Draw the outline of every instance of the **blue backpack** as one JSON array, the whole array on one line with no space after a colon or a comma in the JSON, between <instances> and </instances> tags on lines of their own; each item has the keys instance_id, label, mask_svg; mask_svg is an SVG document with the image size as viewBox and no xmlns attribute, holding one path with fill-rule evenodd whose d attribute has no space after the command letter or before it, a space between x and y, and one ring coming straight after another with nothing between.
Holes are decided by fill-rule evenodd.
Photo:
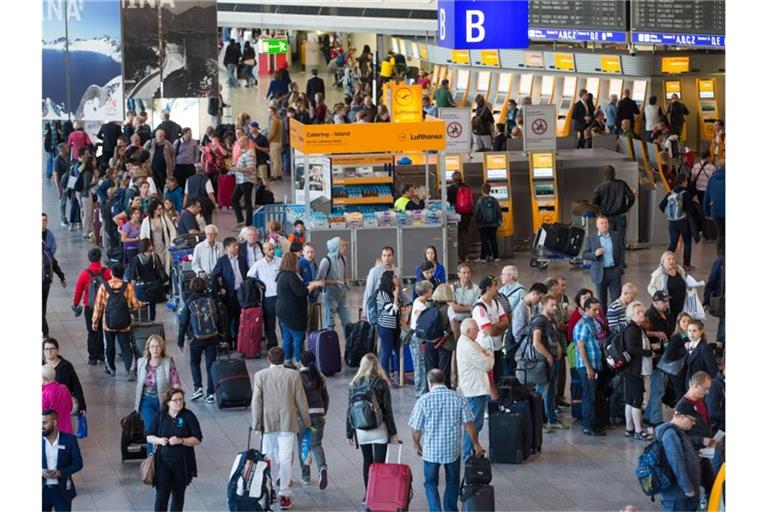
<instances>
[{"instance_id":1,"label":"blue backpack","mask_svg":"<svg viewBox=\"0 0 768 512\"><path fill-rule=\"evenodd\" d=\"M652 497L671 488L675 480L674 476L667 460L663 445L660 439L657 439L646 446L642 454L640 455L635 473L639 481L645 495Z\"/></svg>"},{"instance_id":2,"label":"blue backpack","mask_svg":"<svg viewBox=\"0 0 768 512\"><path fill-rule=\"evenodd\" d=\"M433 341L439 339L444 333L440 322L439 307L432 305L420 313L416 321L415 335L417 339L425 341Z\"/></svg>"},{"instance_id":3,"label":"blue backpack","mask_svg":"<svg viewBox=\"0 0 768 512\"><path fill-rule=\"evenodd\" d=\"M684 197L685 191L676 192L672 191L667 198L667 203L664 210L665 217L670 221L674 221L681 220L686 218L686 213L684 209Z\"/></svg>"},{"instance_id":4,"label":"blue backpack","mask_svg":"<svg viewBox=\"0 0 768 512\"><path fill-rule=\"evenodd\" d=\"M190 305L190 318L191 328L193 336L199 339L209 338L218 334L217 323L217 310L215 302L211 297L201 297L192 301Z\"/></svg>"}]
</instances>

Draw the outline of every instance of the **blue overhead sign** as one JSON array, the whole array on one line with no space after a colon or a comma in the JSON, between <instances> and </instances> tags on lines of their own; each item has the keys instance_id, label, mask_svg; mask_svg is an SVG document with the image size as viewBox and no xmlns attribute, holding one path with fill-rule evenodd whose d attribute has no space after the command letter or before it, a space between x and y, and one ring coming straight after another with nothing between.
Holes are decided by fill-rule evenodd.
<instances>
[{"instance_id":1,"label":"blue overhead sign","mask_svg":"<svg viewBox=\"0 0 768 512\"><path fill-rule=\"evenodd\" d=\"M528 29L528 35L529 39L546 40L569 41L588 41L600 43L627 43L627 36L626 32L622 32L559 28L552 29Z\"/></svg>"},{"instance_id":2,"label":"blue overhead sign","mask_svg":"<svg viewBox=\"0 0 768 512\"><path fill-rule=\"evenodd\" d=\"M709 35L693 34L669 33L632 32L632 42L640 44L665 45L699 47L710 47L725 48L725 35Z\"/></svg>"},{"instance_id":3,"label":"blue overhead sign","mask_svg":"<svg viewBox=\"0 0 768 512\"><path fill-rule=\"evenodd\" d=\"M528 0L438 0L438 46L454 49L515 49L528 47Z\"/></svg>"}]
</instances>

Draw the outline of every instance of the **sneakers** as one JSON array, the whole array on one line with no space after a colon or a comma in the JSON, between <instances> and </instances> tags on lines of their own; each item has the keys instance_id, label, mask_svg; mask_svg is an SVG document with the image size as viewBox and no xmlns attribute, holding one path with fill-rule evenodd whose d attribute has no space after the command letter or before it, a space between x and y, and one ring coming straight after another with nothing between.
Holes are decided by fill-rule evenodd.
<instances>
[{"instance_id":1,"label":"sneakers","mask_svg":"<svg viewBox=\"0 0 768 512\"><path fill-rule=\"evenodd\" d=\"M550 424L550 427L554 429L565 430L569 429L571 427L560 420L556 420L554 423Z\"/></svg>"},{"instance_id":2,"label":"sneakers","mask_svg":"<svg viewBox=\"0 0 768 512\"><path fill-rule=\"evenodd\" d=\"M215 402L215 398L213 394L209 394L204 398L204 402L208 404L214 404Z\"/></svg>"},{"instance_id":3,"label":"sneakers","mask_svg":"<svg viewBox=\"0 0 768 512\"><path fill-rule=\"evenodd\" d=\"M301 480L303 485L308 486L311 484L310 474L302 474Z\"/></svg>"},{"instance_id":4,"label":"sneakers","mask_svg":"<svg viewBox=\"0 0 768 512\"><path fill-rule=\"evenodd\" d=\"M106 374L111 376L114 377L116 373L114 369L112 369L107 366L105 368L105 372Z\"/></svg>"},{"instance_id":5,"label":"sneakers","mask_svg":"<svg viewBox=\"0 0 768 512\"><path fill-rule=\"evenodd\" d=\"M292 502L290 497L284 496L279 496L279 508L282 510L288 510L292 508Z\"/></svg>"},{"instance_id":6,"label":"sneakers","mask_svg":"<svg viewBox=\"0 0 768 512\"><path fill-rule=\"evenodd\" d=\"M60 221L60 226L62 227L66 227L70 224L67 222L62 221L61 223Z\"/></svg>"},{"instance_id":7,"label":"sneakers","mask_svg":"<svg viewBox=\"0 0 768 512\"><path fill-rule=\"evenodd\" d=\"M137 372L136 368L132 368L128 373L128 381L131 382L136 381L137 379Z\"/></svg>"},{"instance_id":8,"label":"sneakers","mask_svg":"<svg viewBox=\"0 0 768 512\"><path fill-rule=\"evenodd\" d=\"M327 468L322 468L320 472L320 476L318 484L319 490L323 490L327 487L328 481Z\"/></svg>"},{"instance_id":9,"label":"sneakers","mask_svg":"<svg viewBox=\"0 0 768 512\"><path fill-rule=\"evenodd\" d=\"M552 433L556 430L555 429L551 424L544 424L542 427L543 433L548 433L546 434Z\"/></svg>"},{"instance_id":10,"label":"sneakers","mask_svg":"<svg viewBox=\"0 0 768 512\"><path fill-rule=\"evenodd\" d=\"M500 262L500 258L495 258L494 257L493 262L496 263Z\"/></svg>"},{"instance_id":11,"label":"sneakers","mask_svg":"<svg viewBox=\"0 0 768 512\"><path fill-rule=\"evenodd\" d=\"M202 397L203 397L204 393L202 388L196 388L189 398L192 400L196 400Z\"/></svg>"}]
</instances>

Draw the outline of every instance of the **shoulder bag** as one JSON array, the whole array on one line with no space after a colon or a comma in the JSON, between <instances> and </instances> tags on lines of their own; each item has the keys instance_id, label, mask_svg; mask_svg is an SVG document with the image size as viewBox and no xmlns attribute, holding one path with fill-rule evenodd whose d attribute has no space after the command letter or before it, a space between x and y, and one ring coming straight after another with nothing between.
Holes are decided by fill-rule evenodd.
<instances>
[{"instance_id":1,"label":"shoulder bag","mask_svg":"<svg viewBox=\"0 0 768 512\"><path fill-rule=\"evenodd\" d=\"M143 483L149 485L153 485L155 478L155 467L154 452L148 455L147 458L142 461L140 465L139 472L140 478Z\"/></svg>"}]
</instances>

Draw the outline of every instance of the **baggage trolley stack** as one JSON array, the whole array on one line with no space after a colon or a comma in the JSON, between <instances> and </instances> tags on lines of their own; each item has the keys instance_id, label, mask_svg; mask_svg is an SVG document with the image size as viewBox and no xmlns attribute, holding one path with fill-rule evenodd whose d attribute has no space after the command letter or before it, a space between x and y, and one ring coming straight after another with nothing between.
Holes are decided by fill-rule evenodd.
<instances>
[{"instance_id":1,"label":"baggage trolley stack","mask_svg":"<svg viewBox=\"0 0 768 512\"><path fill-rule=\"evenodd\" d=\"M171 295L167 302L167 308L171 311L178 311L183 302L185 293L188 292L189 283L194 274L191 268L191 261L193 249L175 249L171 247L169 251L172 255L171 282Z\"/></svg>"},{"instance_id":2,"label":"baggage trolley stack","mask_svg":"<svg viewBox=\"0 0 768 512\"><path fill-rule=\"evenodd\" d=\"M573 265L583 269L583 261L579 256L585 236L585 229L579 226L557 223L543 224L535 235L530 252L531 256L529 265L543 272L552 260L567 260Z\"/></svg>"}]
</instances>

